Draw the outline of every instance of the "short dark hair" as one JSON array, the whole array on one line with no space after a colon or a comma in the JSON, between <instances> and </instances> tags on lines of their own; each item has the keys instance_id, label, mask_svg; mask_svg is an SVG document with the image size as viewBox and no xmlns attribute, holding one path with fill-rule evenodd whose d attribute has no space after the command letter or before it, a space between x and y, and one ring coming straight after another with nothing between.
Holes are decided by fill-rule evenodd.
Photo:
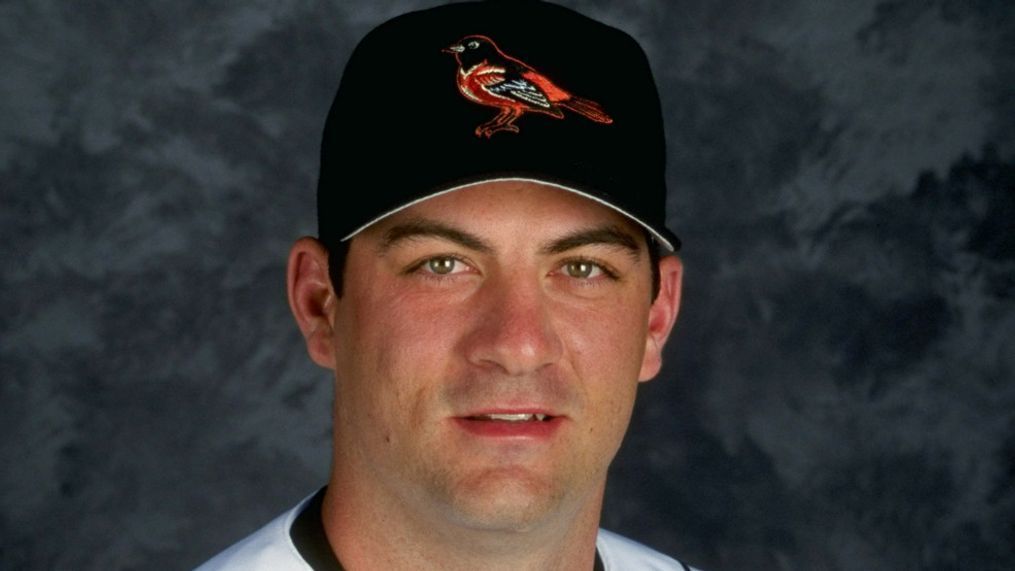
<instances>
[{"instance_id":1,"label":"short dark hair","mask_svg":"<svg viewBox=\"0 0 1015 571\"><path fill-rule=\"evenodd\" d=\"M334 291L339 298L343 295L344 275L345 264L351 240L347 240L325 245L328 251L328 271ZM647 245L652 276L652 286L651 299L654 301L658 295L660 287L660 272L659 265L661 257L661 247L648 231L643 230L644 237Z\"/></svg>"},{"instance_id":2,"label":"short dark hair","mask_svg":"<svg viewBox=\"0 0 1015 571\"><path fill-rule=\"evenodd\" d=\"M342 297L344 284L343 280L345 264L351 240L339 241L333 244L326 244L328 251L328 271L333 289L337 297Z\"/></svg>"}]
</instances>

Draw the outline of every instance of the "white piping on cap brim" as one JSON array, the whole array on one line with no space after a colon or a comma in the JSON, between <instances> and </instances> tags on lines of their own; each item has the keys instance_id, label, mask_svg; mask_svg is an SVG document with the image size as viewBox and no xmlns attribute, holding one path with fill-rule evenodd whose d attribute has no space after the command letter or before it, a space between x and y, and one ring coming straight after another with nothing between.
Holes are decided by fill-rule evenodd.
<instances>
[{"instance_id":1,"label":"white piping on cap brim","mask_svg":"<svg viewBox=\"0 0 1015 571\"><path fill-rule=\"evenodd\" d=\"M507 177L505 178L494 178L473 182L439 191L423 196L389 211L369 221L341 239L341 241L346 241L370 226L394 214L412 206L435 197L481 184L492 182L532 182L567 191L583 197L605 206L636 222L644 228L661 244L671 252L675 251L673 245L664 237L643 221L622 209L602 199L571 187L533 178Z\"/></svg>"}]
</instances>

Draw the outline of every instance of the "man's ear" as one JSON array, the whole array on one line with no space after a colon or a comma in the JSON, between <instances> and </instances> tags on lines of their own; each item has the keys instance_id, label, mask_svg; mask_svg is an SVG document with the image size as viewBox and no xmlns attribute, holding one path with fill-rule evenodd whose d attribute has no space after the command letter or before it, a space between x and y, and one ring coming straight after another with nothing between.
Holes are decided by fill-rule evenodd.
<instances>
[{"instance_id":1,"label":"man's ear","mask_svg":"<svg viewBox=\"0 0 1015 571\"><path fill-rule=\"evenodd\" d=\"M287 291L290 307L299 328L304 338L309 356L317 365L334 370L333 335L333 311L337 299L332 288L328 268L328 251L318 240L308 237L302 237L292 247L288 258L287 277Z\"/></svg>"},{"instance_id":2,"label":"man's ear","mask_svg":"<svg viewBox=\"0 0 1015 571\"><path fill-rule=\"evenodd\" d=\"M638 381L647 381L656 376L661 368L663 348L675 323L680 306L682 285L682 262L675 256L664 256L659 261L660 287L659 292L649 311L645 353Z\"/></svg>"}]
</instances>

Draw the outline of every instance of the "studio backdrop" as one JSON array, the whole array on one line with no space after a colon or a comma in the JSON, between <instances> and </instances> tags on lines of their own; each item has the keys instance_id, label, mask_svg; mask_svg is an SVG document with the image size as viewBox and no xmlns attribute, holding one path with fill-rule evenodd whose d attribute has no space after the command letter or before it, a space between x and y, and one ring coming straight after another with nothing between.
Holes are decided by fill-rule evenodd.
<instances>
[{"instance_id":1,"label":"studio backdrop","mask_svg":"<svg viewBox=\"0 0 1015 571\"><path fill-rule=\"evenodd\" d=\"M630 432L611 474L602 524L708 570L1015 569L1015 306L1015 14L1010 1L786 0L767 2L642 0L635 2L570 1L565 4L628 31L645 46L661 91L668 141L669 224L684 239L685 289L682 310L661 377L643 386ZM255 2L14 0L0 6L0 569L190 569L314 490L327 478L332 379L309 361L285 300L284 271L288 247L299 236L316 233L314 206L321 128L349 51L370 28L397 13L434 4L409 1Z\"/></svg>"}]
</instances>

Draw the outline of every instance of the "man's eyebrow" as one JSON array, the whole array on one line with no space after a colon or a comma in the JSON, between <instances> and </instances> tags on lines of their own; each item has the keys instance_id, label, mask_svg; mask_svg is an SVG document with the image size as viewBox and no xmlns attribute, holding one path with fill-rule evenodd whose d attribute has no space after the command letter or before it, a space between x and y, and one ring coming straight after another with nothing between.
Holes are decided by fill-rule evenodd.
<instances>
[{"instance_id":1,"label":"man's eyebrow","mask_svg":"<svg viewBox=\"0 0 1015 571\"><path fill-rule=\"evenodd\" d=\"M625 249L636 260L640 258L642 249L638 241L633 235L617 226L606 226L584 230L579 230L552 241L541 248L541 253L545 255L560 254L575 248L588 245L602 245L619 247Z\"/></svg>"},{"instance_id":2,"label":"man's eyebrow","mask_svg":"<svg viewBox=\"0 0 1015 571\"><path fill-rule=\"evenodd\" d=\"M402 241L425 237L436 237L451 241L469 249L482 253L491 253L494 248L478 236L436 221L424 219L413 219L389 228L384 234L381 246L381 252L385 251Z\"/></svg>"}]
</instances>

